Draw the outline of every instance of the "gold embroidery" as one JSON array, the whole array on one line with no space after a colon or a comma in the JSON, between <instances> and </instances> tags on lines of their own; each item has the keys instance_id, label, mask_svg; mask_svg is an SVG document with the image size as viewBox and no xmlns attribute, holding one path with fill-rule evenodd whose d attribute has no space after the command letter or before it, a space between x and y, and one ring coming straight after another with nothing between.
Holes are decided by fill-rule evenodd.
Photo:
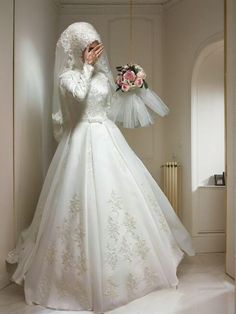
<instances>
[{"instance_id":1,"label":"gold embroidery","mask_svg":"<svg viewBox=\"0 0 236 314\"><path fill-rule=\"evenodd\" d=\"M63 271L67 271L66 272L71 270L71 269L76 267L76 262L73 255L70 250L69 247L68 247L64 248L64 249L62 253L62 263L64 267L63 266Z\"/></svg>"},{"instance_id":2,"label":"gold embroidery","mask_svg":"<svg viewBox=\"0 0 236 314\"><path fill-rule=\"evenodd\" d=\"M86 254L84 245L84 241L85 233L83 223L83 215L81 207L80 200L77 194L75 194L70 201L70 208L68 218L65 218L62 226L59 226L59 231L58 235L62 240L65 246L62 257L63 257L63 263L66 268L75 267L79 276L81 274L87 270L86 263L87 265L86 258ZM77 254L77 258L72 255L73 247L72 249L71 244L75 243L78 247Z\"/></svg>"},{"instance_id":3,"label":"gold embroidery","mask_svg":"<svg viewBox=\"0 0 236 314\"><path fill-rule=\"evenodd\" d=\"M139 257L143 260L147 258L149 250L145 240L141 238L139 234L140 230L138 230L137 222L133 216L129 212L124 209L122 198L113 190L112 190L110 198L108 201L111 207L107 222L107 228L109 236L108 241L106 245L105 260L105 264L109 266L114 271L116 267L118 262L122 260L128 262L129 264Z\"/></svg>"},{"instance_id":4,"label":"gold embroidery","mask_svg":"<svg viewBox=\"0 0 236 314\"><path fill-rule=\"evenodd\" d=\"M48 264L53 265L55 263L56 259L56 250L55 246L51 244L52 245L49 245L46 255L46 259L48 263Z\"/></svg>"},{"instance_id":5,"label":"gold embroidery","mask_svg":"<svg viewBox=\"0 0 236 314\"><path fill-rule=\"evenodd\" d=\"M136 294L135 293L138 287L138 282L135 276L133 275L135 274L129 273L127 277L127 280L126 285L127 289L128 297L131 297Z\"/></svg>"},{"instance_id":6,"label":"gold embroidery","mask_svg":"<svg viewBox=\"0 0 236 314\"><path fill-rule=\"evenodd\" d=\"M122 259L130 263L131 261L132 263L133 257L133 252L132 247L129 242L128 244L128 240L125 235L122 240L120 249L119 251L121 254Z\"/></svg>"},{"instance_id":7,"label":"gold embroidery","mask_svg":"<svg viewBox=\"0 0 236 314\"><path fill-rule=\"evenodd\" d=\"M122 198L118 196L116 192L112 190L110 198L108 202L111 208L109 217L108 215L107 226L108 233L109 237L109 240L106 245L105 259L105 263L110 266L112 270L114 270L116 266L118 261L117 248L117 244L116 244L120 236L120 228L119 217L122 211Z\"/></svg>"},{"instance_id":8,"label":"gold embroidery","mask_svg":"<svg viewBox=\"0 0 236 314\"><path fill-rule=\"evenodd\" d=\"M135 247L137 255L142 256L140 257L144 260L147 256L148 253L150 249L147 247L146 243L147 242L139 237L141 236L136 235L136 240Z\"/></svg>"},{"instance_id":9,"label":"gold embroidery","mask_svg":"<svg viewBox=\"0 0 236 314\"><path fill-rule=\"evenodd\" d=\"M118 261L118 258L117 251L116 247L109 243L106 245L105 262L106 263L113 269L111 270L114 270Z\"/></svg>"},{"instance_id":10,"label":"gold embroidery","mask_svg":"<svg viewBox=\"0 0 236 314\"><path fill-rule=\"evenodd\" d=\"M62 225L63 226L57 226L58 230L58 235L61 239L64 243L65 242L69 243L74 241L78 246L79 248L83 249L82 245L85 234L82 218L83 220L82 211L80 205L80 201L77 195L75 193L73 197L70 201L70 209L68 213L68 217L65 217L64 221Z\"/></svg>"},{"instance_id":11,"label":"gold embroidery","mask_svg":"<svg viewBox=\"0 0 236 314\"><path fill-rule=\"evenodd\" d=\"M119 211L121 211L123 206L122 202L122 198L119 196L118 195L114 190L112 190L110 200L109 198L108 202L111 206L113 213L117 213L119 216Z\"/></svg>"},{"instance_id":12,"label":"gold embroidery","mask_svg":"<svg viewBox=\"0 0 236 314\"><path fill-rule=\"evenodd\" d=\"M118 286L111 277L107 279L105 283L104 294L106 296L110 297L114 297L118 296L118 294L117 290Z\"/></svg>"},{"instance_id":13,"label":"gold embroidery","mask_svg":"<svg viewBox=\"0 0 236 314\"><path fill-rule=\"evenodd\" d=\"M113 189L108 203L110 206L107 222L107 227L108 233L107 242L105 248L105 264L106 270L104 274L105 278L104 279L105 290L104 295L111 303L120 296L119 291L126 289L129 298L133 298L140 293L140 288L147 292L158 286L158 282L160 279L155 270L155 266L152 267L148 266L148 260L153 258L151 255L151 250L142 234L142 230L140 227L138 222L130 212L126 210L122 198ZM126 264L127 273L123 274L125 277L123 282L118 283L117 275L116 271L119 265L124 266L122 262ZM137 273L131 269L136 264L140 265L139 271ZM153 206L160 206L153 202ZM158 213L159 207L154 211ZM143 275L139 274L142 269ZM150 198L149 201L153 201Z\"/></svg>"},{"instance_id":14,"label":"gold embroidery","mask_svg":"<svg viewBox=\"0 0 236 314\"><path fill-rule=\"evenodd\" d=\"M84 230L83 221L83 213L78 195L75 192L69 203L69 208L62 224L56 227L57 231L56 243L51 243L48 248L44 260L45 266L55 264L60 270L60 276L54 275L53 281L55 285L57 293L61 297L69 296L78 299L81 304L88 307L88 294L85 286L87 267L87 261L84 240L86 234ZM45 290L45 297L48 293L49 285L47 288L47 278L44 278L47 272L50 272L50 268L45 267L45 274L40 282L41 295L43 296L42 290ZM60 244L57 244L58 240Z\"/></svg>"},{"instance_id":15,"label":"gold embroidery","mask_svg":"<svg viewBox=\"0 0 236 314\"><path fill-rule=\"evenodd\" d=\"M135 234L136 226L136 222L134 218L127 212L125 212L124 215L124 225L127 229L127 231L131 233L133 235Z\"/></svg>"},{"instance_id":16,"label":"gold embroidery","mask_svg":"<svg viewBox=\"0 0 236 314\"><path fill-rule=\"evenodd\" d=\"M122 198L113 189L108 203L110 206L110 213L107 222L108 237L105 254L105 266L108 266L105 273L105 291L104 295L109 298L109 302L113 303L113 299L119 297L118 292L118 288L123 290L124 286L119 287L116 279L113 278L112 273L116 274L117 264L123 262L128 263L127 267L127 271L134 263L145 262L148 257L150 249L147 245L146 241L141 237L137 221L124 207ZM128 297L134 297L137 293L138 287L138 283L136 276L133 272L128 272L126 275L125 283L128 295ZM149 280L147 272L145 282Z\"/></svg>"},{"instance_id":17,"label":"gold embroidery","mask_svg":"<svg viewBox=\"0 0 236 314\"><path fill-rule=\"evenodd\" d=\"M145 281L147 288L152 288L157 286L158 280L159 279L157 274L156 272L151 270L149 267L145 267L144 272L144 276L143 280Z\"/></svg>"},{"instance_id":18,"label":"gold embroidery","mask_svg":"<svg viewBox=\"0 0 236 314\"><path fill-rule=\"evenodd\" d=\"M111 216L109 216L108 219L108 231L109 237L113 239L117 242L120 234L119 227L119 225L116 218L114 218Z\"/></svg>"},{"instance_id":19,"label":"gold embroidery","mask_svg":"<svg viewBox=\"0 0 236 314\"><path fill-rule=\"evenodd\" d=\"M72 214L72 216L76 216L79 213L81 213L80 200L78 197L79 196L75 193L70 201L70 211Z\"/></svg>"}]
</instances>

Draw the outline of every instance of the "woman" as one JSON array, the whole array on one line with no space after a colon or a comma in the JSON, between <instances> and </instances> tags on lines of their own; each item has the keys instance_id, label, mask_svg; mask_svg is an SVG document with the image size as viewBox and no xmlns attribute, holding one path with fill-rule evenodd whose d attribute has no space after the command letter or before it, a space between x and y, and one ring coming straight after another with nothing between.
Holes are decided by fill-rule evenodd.
<instances>
[{"instance_id":1,"label":"woman","mask_svg":"<svg viewBox=\"0 0 236 314\"><path fill-rule=\"evenodd\" d=\"M31 225L21 232L16 248L9 252L7 262L18 264L11 281L24 285L26 304L39 304L46 307L64 310L90 310L99 313L112 309L155 290L179 285L176 270L185 252L189 255L195 255L190 236L175 213L168 200L142 162L130 147L117 126L109 117L114 118L116 93L114 92L115 86L100 36L91 24L83 22L71 24L62 34L58 41L56 51L53 108L54 134L59 143L49 168ZM160 104L165 112L167 108Z\"/></svg>"}]
</instances>

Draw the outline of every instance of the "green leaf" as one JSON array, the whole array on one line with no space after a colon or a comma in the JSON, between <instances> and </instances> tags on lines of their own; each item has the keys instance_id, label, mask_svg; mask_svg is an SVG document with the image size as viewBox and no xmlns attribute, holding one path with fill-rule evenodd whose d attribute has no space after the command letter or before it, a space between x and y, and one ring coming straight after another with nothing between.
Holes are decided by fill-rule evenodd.
<instances>
[{"instance_id":1,"label":"green leaf","mask_svg":"<svg viewBox=\"0 0 236 314\"><path fill-rule=\"evenodd\" d=\"M144 80L143 79L144 86L147 90L148 86L148 85L146 81Z\"/></svg>"}]
</instances>

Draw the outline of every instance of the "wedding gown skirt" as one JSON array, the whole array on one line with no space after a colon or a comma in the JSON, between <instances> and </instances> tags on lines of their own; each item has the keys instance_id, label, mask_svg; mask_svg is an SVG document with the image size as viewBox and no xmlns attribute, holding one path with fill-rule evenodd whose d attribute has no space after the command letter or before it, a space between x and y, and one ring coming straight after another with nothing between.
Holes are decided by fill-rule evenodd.
<instances>
[{"instance_id":1,"label":"wedding gown skirt","mask_svg":"<svg viewBox=\"0 0 236 314\"><path fill-rule=\"evenodd\" d=\"M19 263L12 279L19 284L24 277L25 298L28 304L34 303L53 308L71 310L94 309L98 311L108 310L146 294L154 290L178 285L176 269L184 254L180 247L192 256L193 253L188 235L165 196L142 162L132 150L124 138L118 127L108 118L102 122L94 121L82 121L74 131L65 133L58 147L50 166L40 198L35 216L31 226L22 233L22 245L19 252L14 252L12 258L19 256Z\"/></svg>"},{"instance_id":2,"label":"wedding gown skirt","mask_svg":"<svg viewBox=\"0 0 236 314\"><path fill-rule=\"evenodd\" d=\"M125 304L154 290L177 286L179 281L176 274L177 267L184 255L184 251L190 255L195 255L190 236L177 216L167 198L142 162L128 144L117 125L104 115L81 120L74 129L65 131L51 162L39 199L33 220L30 226L21 232L16 248L9 252L7 262L18 264L11 280L24 286L26 304L39 304L46 307L64 310L93 310L97 312L103 312Z\"/></svg>"}]
</instances>

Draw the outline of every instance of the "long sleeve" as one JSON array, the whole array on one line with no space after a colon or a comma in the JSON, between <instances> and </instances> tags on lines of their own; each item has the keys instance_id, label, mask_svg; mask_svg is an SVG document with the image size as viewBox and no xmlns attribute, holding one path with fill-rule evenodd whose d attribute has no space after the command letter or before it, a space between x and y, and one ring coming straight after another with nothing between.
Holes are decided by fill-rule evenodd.
<instances>
[{"instance_id":1,"label":"long sleeve","mask_svg":"<svg viewBox=\"0 0 236 314\"><path fill-rule=\"evenodd\" d=\"M73 97L80 101L81 101L86 97L90 83L92 75L94 70L94 66L89 64L85 62L83 66L83 67L82 71L74 70L70 70L64 73L60 76L60 88L71 94Z\"/></svg>"}]
</instances>

